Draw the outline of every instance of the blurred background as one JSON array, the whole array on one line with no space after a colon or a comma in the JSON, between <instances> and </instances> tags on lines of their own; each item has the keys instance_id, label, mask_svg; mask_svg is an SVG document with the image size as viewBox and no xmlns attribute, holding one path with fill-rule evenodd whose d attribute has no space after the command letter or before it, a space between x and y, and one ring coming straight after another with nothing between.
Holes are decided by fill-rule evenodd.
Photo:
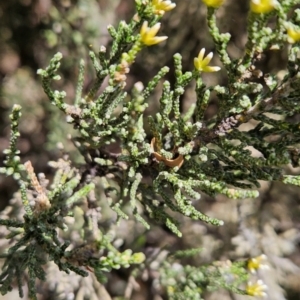
<instances>
[{"instance_id":1,"label":"blurred background","mask_svg":"<svg viewBox=\"0 0 300 300\"><path fill-rule=\"evenodd\" d=\"M0 167L4 158L2 151L9 146L9 114L13 104L20 104L22 108L22 117L20 125L21 136L18 144L23 162L31 160L36 172L43 172L50 180L53 172L46 163L50 160L56 160L62 155L57 143L62 143L73 161L78 164L82 161L77 151L71 142L68 134L72 134L73 130L59 110L51 106L41 87L40 79L36 73L37 69L46 67L54 54L60 51L64 57L60 72L63 78L57 84L57 88L66 90L69 103L73 102L80 58L89 61L88 54L90 48L97 52L102 44L109 47L111 39L107 31L107 24L116 24L121 20L129 20L135 13L133 0L0 0ZM152 253L161 248L172 251L199 247L203 249L197 256L187 259L185 263L199 265L217 260L234 260L257 256L263 253L267 255L270 269L259 274L269 287L268 300L300 300L300 188L276 183L261 182L260 195L259 199L229 200L222 195L213 199L203 194L201 200L194 205L211 216L225 220L225 225L219 229L202 223L180 218L183 237L180 239L154 223L150 231L146 231L132 220L121 224L122 231L117 227L113 228L117 239L121 240L124 249L133 247L137 251ZM168 65L172 69L166 77L173 84L173 55L178 52L183 56L183 71L192 70L193 60L204 46L209 52L215 49L206 25L206 8L200 0L177 1L177 8L163 16L160 34L169 36L167 43L146 48L140 53L131 69L126 87L129 92L135 82L140 81L146 84L163 66ZM248 1L227 0L224 6L218 10L219 29L223 32L229 32L232 36L228 51L231 57L236 58L241 57L247 39L246 28L247 23ZM63 292L58 296L57 288L53 288L49 282L40 286L43 293L38 299L95 299L91 298L80 298L77 276L63 278L58 278L66 291L69 284L72 297L68 298ZM163 290L153 287L158 275L150 273L146 279L139 282L140 289L132 293L131 300L166 299ZM265 53L260 67L263 71L278 74L286 67L287 48ZM110 274L106 289L113 299L122 299L129 276L127 270ZM13 179L0 175L0 210L4 210L18 188ZM234 295L226 291L218 291L205 294L205 300L229 299L248 299L248 297ZM211 75L204 75L204 81L209 85L226 84L225 74L221 72ZM181 108L184 112L196 99L192 83L182 99ZM157 111L161 85L158 86L151 100L147 115ZM94 70L88 62L84 87L88 88L94 77ZM217 111L218 99L212 99L205 117L209 118ZM102 213L104 228L113 214L109 209L103 208ZM18 299L17 291L0 298L1 299ZM288 166L286 172L299 174L299 170ZM216 55L212 65L221 65ZM0 242L0 252L5 250ZM82 285L89 283L82 281Z\"/></svg>"}]
</instances>

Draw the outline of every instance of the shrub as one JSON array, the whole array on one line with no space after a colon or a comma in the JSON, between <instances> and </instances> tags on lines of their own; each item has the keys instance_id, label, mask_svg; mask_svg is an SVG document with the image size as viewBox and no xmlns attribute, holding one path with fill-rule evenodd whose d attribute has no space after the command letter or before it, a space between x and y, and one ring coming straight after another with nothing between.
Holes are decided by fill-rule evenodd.
<instances>
[{"instance_id":1,"label":"shrub","mask_svg":"<svg viewBox=\"0 0 300 300\"><path fill-rule=\"evenodd\" d=\"M194 59L194 68L190 71L183 71L181 54L174 54L174 84L164 80L157 112L147 112L152 94L169 70L165 65L145 86L139 81L129 91L126 87L127 76L140 52L145 48L165 41L168 37L157 35L160 28L159 20L177 5L169 1L136 0L136 13L128 23L121 21L117 27L107 27L113 41L107 50L103 45L98 52L90 51L89 55L97 76L87 91L84 86L86 62L80 59L78 80L74 99L66 101L66 92L53 89L53 81L60 80L59 69L63 57L61 53L55 54L47 68L38 70L44 91L52 104L66 116L66 122L73 125L76 133L72 140L84 160L81 165L72 162L66 153L57 161L50 161L48 165L56 171L50 185L44 174L36 174L30 161L22 162L17 145L19 121L21 117L21 105L14 105L10 116L11 124L10 146L5 152L6 157L1 172L16 179L20 189L11 200L10 207L1 213L0 224L6 228L2 236L9 240L6 252L0 256L5 259L0 277L1 293L6 295L17 282L21 298L23 294L23 280L27 280L29 299L37 299L37 279L50 282L59 275L52 262L62 271L72 276L71 271L83 277L95 277L98 281L89 293L81 289L87 282L72 283L71 292L77 291L81 300L94 292L102 300L111 297L103 291L98 295L95 286L103 288L109 274L120 268L131 268L125 297L130 297L131 291L144 272L158 271L156 281L159 293L173 299L202 299L205 292L221 287L238 294L264 296L266 286L260 279L255 283L248 282L251 273L264 266L265 255L237 260L217 261L201 265L185 263L183 257L198 254L199 249L171 252L162 249L153 257L133 243L128 249L121 249L114 236L115 224L109 218L102 223L102 212L109 205L116 215L116 224L132 218L149 230L157 223L181 238L180 220L184 217L218 226L226 226L223 221L208 214L201 207L201 195L217 196L221 194L231 199L257 198L261 181L300 185L300 177L294 170L289 173L287 166L299 167L299 95L299 72L300 10L295 7L300 2L295 0L275 1L251 0L247 28L248 35L243 55L235 60L227 53L231 35L220 32L217 22L217 11L224 4L222 0L203 0L207 8L207 25L220 61L219 66L210 66L214 54L202 48ZM284 47L288 53L284 74L266 74L259 68L265 51L275 51ZM185 113L179 108L186 89L194 83L195 101ZM212 73L220 71L226 78L226 83L208 86L203 79L203 73ZM206 113L213 98L219 105L214 115L207 118ZM50 284L48 288L57 298L58 290Z\"/></svg>"}]
</instances>

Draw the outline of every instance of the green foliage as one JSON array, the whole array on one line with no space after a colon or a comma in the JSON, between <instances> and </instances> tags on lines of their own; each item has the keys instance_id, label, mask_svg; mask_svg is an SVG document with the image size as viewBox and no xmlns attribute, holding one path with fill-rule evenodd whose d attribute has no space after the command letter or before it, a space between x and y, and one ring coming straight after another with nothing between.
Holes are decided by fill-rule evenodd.
<instances>
[{"instance_id":1,"label":"green foliage","mask_svg":"<svg viewBox=\"0 0 300 300\"><path fill-rule=\"evenodd\" d=\"M248 293L238 287L247 281L249 277L246 268L246 262L239 262L231 263L230 261L224 262L216 262L212 265L208 266L196 267L188 265L183 266L179 263L166 261L162 266L161 271L160 269L161 275L160 279L162 285L166 287L167 292L169 299L175 300L188 299L197 299L202 300L201 294L202 295L204 291L212 291L219 288L227 289L233 293L245 295Z\"/></svg>"},{"instance_id":2,"label":"green foliage","mask_svg":"<svg viewBox=\"0 0 300 300\"><path fill-rule=\"evenodd\" d=\"M212 196L222 194L232 199L253 198L258 196L259 181L278 181L289 184L300 185L299 175L285 175L285 166L291 164L295 167L299 166L300 123L291 118L300 112L299 41L288 47L288 60L285 75L281 80L273 74L263 74L256 66L264 51L281 47L287 44L288 36L287 31L294 21L299 21L299 10L292 11L297 1L282 1L269 14L249 12L248 27L248 39L243 56L235 60L231 59L227 51L230 33L220 33L217 25L216 8L208 7L207 24L228 80L225 86L207 86L202 79L203 71L217 71L217 67L207 68L209 55L205 58L198 56L200 68L183 72L181 54L174 54L175 84L165 81L163 85L159 111L145 119L145 114L151 94L170 68L163 67L144 89L138 82L130 94L125 91L126 75L138 54L154 36L145 37L140 27L149 24L149 33L164 14L156 14L154 1L136 1L137 14L128 24L122 20L117 27L109 26L108 30L113 40L109 50L102 46L97 54L91 50L89 55L97 77L87 92L84 87L85 62L80 59L78 80L75 98L66 102L67 92L53 89L52 82L60 79L58 72L63 55L59 52L52 58L47 68L38 70L43 88L51 103L65 114L67 122L73 125L78 135L72 140L85 161L84 167L77 168L66 158L49 164L56 170L52 185L48 188L48 183L41 175L38 180L30 162L22 163L16 145L21 106L15 105L11 117L11 134L10 147L6 151L5 167L0 170L4 174L13 176L19 183L24 210L23 221L0 219L0 224L11 230L8 236L14 243L2 257L5 261L0 277L1 293L5 294L12 289L15 278L22 298L22 279L28 271L29 298L36 299L35 279L45 280L46 275L43 267L48 261L54 261L60 270L68 273L72 271L82 276L89 275L82 267L93 268L99 282L105 282L105 273L119 268L144 263L144 253L133 253L130 249L120 253L112 244L108 237L95 225L91 230L87 225L82 232L83 245L71 245L72 249L67 250L71 242L59 236L59 232L68 230L66 218L72 215L75 206L81 207L85 199L92 207L92 196L97 176L103 180L103 192L112 210L116 212L119 221L132 215L149 230L153 221L166 225L176 235L181 236L178 215L220 226L224 221L209 216L195 208L195 202L200 200L202 193ZM246 262L229 262L197 267L167 261L160 264L161 284L166 287L170 299L201 299L204 292L213 288L225 288L234 293L247 294L240 286L249 279ZM188 85L195 83L196 102L184 115L180 109L180 102ZM217 113L207 121L204 117L213 93L217 95L219 106ZM251 129L243 130L239 127L255 120ZM273 19L273 30L268 26ZM260 155L254 155L251 149L257 151Z\"/></svg>"},{"instance_id":3,"label":"green foliage","mask_svg":"<svg viewBox=\"0 0 300 300\"><path fill-rule=\"evenodd\" d=\"M18 123L19 119L21 116L21 106L17 105L14 105L12 113L10 116L11 124L11 132L10 145L9 149L5 150L4 153L6 155L6 159L4 162L6 166L6 168L1 168L0 171L1 173L5 173L8 176L13 175L14 179L19 180L21 176L20 174L23 169L24 171L24 167L21 163L20 155L19 157L20 152L17 148L17 140L20 135L18 131Z\"/></svg>"},{"instance_id":4,"label":"green foliage","mask_svg":"<svg viewBox=\"0 0 300 300\"><path fill-rule=\"evenodd\" d=\"M82 276L88 276L88 273L78 266L89 266L94 267L97 278L104 277L103 272L122 267L129 267L130 264L141 263L145 256L141 253L132 254L130 249L121 254L112 246L106 238L101 238L100 234L92 244L76 247L70 251L65 250L71 245L69 241L62 242L58 237L57 229L68 230L64 218L70 215L69 209L90 193L94 188L94 183L80 184L80 177L76 169L70 167L70 162L62 160L58 163L52 162L52 166L58 169L54 178L53 186L51 190L46 189L47 181L41 186L29 161L22 165L16 149L16 139L19 135L18 130L18 122L21 115L19 106L15 104L11 117L12 124L11 128L12 132L10 147L6 152L7 156L5 163L6 167L0 170L8 175L14 174L20 185L21 197L25 212L23 216L23 222L6 219L0 219L0 224L6 226L10 231L6 238L17 241L6 253L1 255L5 260L0 276L1 294L5 294L12 289L13 279L17 279L20 297L23 297L22 278L27 269L29 278L28 283L29 299L37 299L35 281L36 279L45 280L46 273L42 267L49 261L54 261L60 270L68 273L72 271ZM107 257L103 256L99 260L92 255L102 248L110 250ZM43 184L43 176L39 175L40 180ZM14 228L20 228L17 232ZM26 168L27 174L23 172Z\"/></svg>"}]
</instances>

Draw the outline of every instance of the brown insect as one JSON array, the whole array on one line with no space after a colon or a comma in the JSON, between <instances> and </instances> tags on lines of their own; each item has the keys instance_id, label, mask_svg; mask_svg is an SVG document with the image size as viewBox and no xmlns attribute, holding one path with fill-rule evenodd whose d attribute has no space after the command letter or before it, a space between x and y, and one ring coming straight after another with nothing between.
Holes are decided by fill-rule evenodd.
<instances>
[{"instance_id":1,"label":"brown insect","mask_svg":"<svg viewBox=\"0 0 300 300\"><path fill-rule=\"evenodd\" d=\"M159 161L163 161L166 166L174 168L175 167L181 167L184 161L184 159L183 155L179 154L175 159L168 159L163 156L159 153L154 150L156 150L155 137L153 137L150 145L153 151L153 154L155 158Z\"/></svg>"}]
</instances>

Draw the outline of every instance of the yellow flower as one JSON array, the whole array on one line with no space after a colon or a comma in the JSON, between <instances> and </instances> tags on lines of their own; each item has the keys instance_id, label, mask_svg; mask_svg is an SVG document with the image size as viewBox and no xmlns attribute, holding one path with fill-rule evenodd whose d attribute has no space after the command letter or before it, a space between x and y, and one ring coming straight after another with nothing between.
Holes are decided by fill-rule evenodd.
<instances>
[{"instance_id":1,"label":"yellow flower","mask_svg":"<svg viewBox=\"0 0 300 300\"><path fill-rule=\"evenodd\" d=\"M171 2L170 0L152 0L152 5L154 9L154 13L159 15L163 15L166 11L169 11L176 7L176 4Z\"/></svg>"},{"instance_id":2,"label":"yellow flower","mask_svg":"<svg viewBox=\"0 0 300 300\"><path fill-rule=\"evenodd\" d=\"M141 30L140 31L140 39L142 43L148 46L149 46L160 43L168 38L167 36L156 37L156 35L161 25L160 23L155 24L153 27L149 28L148 26L148 22L146 21L145 21L142 26Z\"/></svg>"},{"instance_id":3,"label":"yellow flower","mask_svg":"<svg viewBox=\"0 0 300 300\"><path fill-rule=\"evenodd\" d=\"M250 7L251 11L258 14L261 13L268 13L275 9L277 2L276 0L251 0Z\"/></svg>"},{"instance_id":4,"label":"yellow flower","mask_svg":"<svg viewBox=\"0 0 300 300\"><path fill-rule=\"evenodd\" d=\"M246 287L246 291L247 295L252 296L262 297L266 297L268 295L264 292L267 290L267 286L264 284L262 280L258 280L257 283L253 284L250 282L248 283Z\"/></svg>"},{"instance_id":5,"label":"yellow flower","mask_svg":"<svg viewBox=\"0 0 300 300\"><path fill-rule=\"evenodd\" d=\"M213 54L211 51L204 59L205 48L203 48L199 53L198 57L194 58L194 63L195 69L201 72L216 72L220 70L221 68L217 66L208 66L213 56Z\"/></svg>"},{"instance_id":6,"label":"yellow flower","mask_svg":"<svg viewBox=\"0 0 300 300\"><path fill-rule=\"evenodd\" d=\"M205 4L206 6L216 8L220 7L224 2L224 0L202 0Z\"/></svg>"},{"instance_id":7,"label":"yellow flower","mask_svg":"<svg viewBox=\"0 0 300 300\"><path fill-rule=\"evenodd\" d=\"M255 273L257 269L268 269L269 267L266 263L267 258L264 254L257 257L249 259L248 264L247 262L247 267L251 273Z\"/></svg>"},{"instance_id":8,"label":"yellow flower","mask_svg":"<svg viewBox=\"0 0 300 300\"><path fill-rule=\"evenodd\" d=\"M300 40L300 30L298 30L290 26L287 28L288 42L294 44L292 43L299 42Z\"/></svg>"}]
</instances>

